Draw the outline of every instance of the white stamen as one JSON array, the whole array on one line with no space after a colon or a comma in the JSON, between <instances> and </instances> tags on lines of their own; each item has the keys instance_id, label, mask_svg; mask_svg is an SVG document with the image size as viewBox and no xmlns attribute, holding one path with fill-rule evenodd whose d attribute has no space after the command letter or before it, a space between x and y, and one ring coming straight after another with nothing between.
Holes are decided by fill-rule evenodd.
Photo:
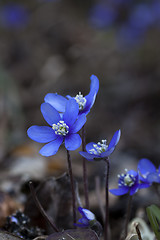
<instances>
[{"instance_id":1,"label":"white stamen","mask_svg":"<svg viewBox=\"0 0 160 240\"><path fill-rule=\"evenodd\" d=\"M83 97L83 96L80 91L79 94L76 95L75 99L79 106L79 110L83 110L85 106L87 101L85 97Z\"/></svg>"},{"instance_id":2,"label":"white stamen","mask_svg":"<svg viewBox=\"0 0 160 240\"><path fill-rule=\"evenodd\" d=\"M69 127L67 125L64 121L60 120L57 124L53 124L52 127L52 128L55 132L55 134L65 136L67 135L69 131Z\"/></svg>"},{"instance_id":3,"label":"white stamen","mask_svg":"<svg viewBox=\"0 0 160 240\"><path fill-rule=\"evenodd\" d=\"M127 173L128 174L123 174L119 175L119 181L118 185L121 186L129 186L130 187L134 185L136 180L135 176L132 174L131 175Z\"/></svg>"},{"instance_id":4,"label":"white stamen","mask_svg":"<svg viewBox=\"0 0 160 240\"><path fill-rule=\"evenodd\" d=\"M129 174L127 174L124 178L124 183L128 186L132 186L134 184L133 180Z\"/></svg>"},{"instance_id":5,"label":"white stamen","mask_svg":"<svg viewBox=\"0 0 160 240\"><path fill-rule=\"evenodd\" d=\"M101 142L96 143L98 144L93 144L93 146L94 148L89 150L90 153L93 154L98 155L106 151L108 147L107 143L106 145L107 140L101 140Z\"/></svg>"}]
</instances>

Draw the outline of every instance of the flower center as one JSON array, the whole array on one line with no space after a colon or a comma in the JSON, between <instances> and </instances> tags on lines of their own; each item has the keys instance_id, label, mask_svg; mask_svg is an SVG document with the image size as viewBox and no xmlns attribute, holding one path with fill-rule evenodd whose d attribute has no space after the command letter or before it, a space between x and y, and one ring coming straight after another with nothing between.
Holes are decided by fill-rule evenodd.
<instances>
[{"instance_id":1,"label":"flower center","mask_svg":"<svg viewBox=\"0 0 160 240\"><path fill-rule=\"evenodd\" d=\"M60 120L57 124L53 124L52 127L52 128L55 132L55 134L65 136L67 135L69 131L69 127L67 125L64 121Z\"/></svg>"},{"instance_id":2,"label":"flower center","mask_svg":"<svg viewBox=\"0 0 160 240\"><path fill-rule=\"evenodd\" d=\"M96 143L98 144L93 144L93 146L94 148L89 150L90 153L93 154L98 155L106 151L108 147L107 143L106 145L107 140L101 140L101 142Z\"/></svg>"},{"instance_id":3,"label":"flower center","mask_svg":"<svg viewBox=\"0 0 160 240\"><path fill-rule=\"evenodd\" d=\"M127 174L124 174L118 175L119 179L119 184L117 184L121 187L122 186L126 186L130 187L134 185L136 180L135 176L131 174L125 173Z\"/></svg>"},{"instance_id":4,"label":"flower center","mask_svg":"<svg viewBox=\"0 0 160 240\"><path fill-rule=\"evenodd\" d=\"M85 106L87 101L85 97L83 97L83 96L80 91L79 94L76 95L75 99L79 106L79 110L83 110Z\"/></svg>"}]
</instances>

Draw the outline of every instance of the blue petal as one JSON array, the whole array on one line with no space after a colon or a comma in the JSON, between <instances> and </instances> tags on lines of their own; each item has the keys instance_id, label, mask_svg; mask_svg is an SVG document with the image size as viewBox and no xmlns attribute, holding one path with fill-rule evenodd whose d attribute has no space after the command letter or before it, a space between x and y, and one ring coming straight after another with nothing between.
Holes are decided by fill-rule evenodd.
<instances>
[{"instance_id":1,"label":"blue petal","mask_svg":"<svg viewBox=\"0 0 160 240\"><path fill-rule=\"evenodd\" d=\"M67 125L72 126L75 122L78 116L79 110L79 106L75 99L69 99L67 102L65 112L63 116L64 121Z\"/></svg>"},{"instance_id":2,"label":"blue petal","mask_svg":"<svg viewBox=\"0 0 160 240\"><path fill-rule=\"evenodd\" d=\"M95 220L95 216L90 210L80 207L78 209L82 216L84 217L82 218L88 221L90 221Z\"/></svg>"},{"instance_id":3,"label":"blue petal","mask_svg":"<svg viewBox=\"0 0 160 240\"><path fill-rule=\"evenodd\" d=\"M80 151L80 153L79 151L80 155L87 159L87 160L92 161L93 161L95 157L98 157L96 155L87 153L87 152Z\"/></svg>"},{"instance_id":4,"label":"blue petal","mask_svg":"<svg viewBox=\"0 0 160 240\"><path fill-rule=\"evenodd\" d=\"M88 223L87 225L82 223L81 224L75 223L74 225L78 227L88 227ZM78 222L81 222L81 220L78 220Z\"/></svg>"},{"instance_id":5,"label":"blue petal","mask_svg":"<svg viewBox=\"0 0 160 240\"><path fill-rule=\"evenodd\" d=\"M41 106L41 111L44 118L48 124L52 126L53 124L58 122L61 119L59 114L56 109L51 106L50 104L46 103L42 103Z\"/></svg>"},{"instance_id":6,"label":"blue petal","mask_svg":"<svg viewBox=\"0 0 160 240\"><path fill-rule=\"evenodd\" d=\"M89 226L89 222L86 218L82 218L77 221L79 222L85 226Z\"/></svg>"},{"instance_id":7,"label":"blue petal","mask_svg":"<svg viewBox=\"0 0 160 240\"><path fill-rule=\"evenodd\" d=\"M87 113L91 110L90 109L93 105L95 101L96 95L99 89L99 80L95 75L91 75L90 80L91 78L90 90L89 94L85 96L86 100L87 100L86 105L83 112Z\"/></svg>"},{"instance_id":8,"label":"blue petal","mask_svg":"<svg viewBox=\"0 0 160 240\"><path fill-rule=\"evenodd\" d=\"M45 126L31 126L27 131L28 136L33 140L41 143L46 143L52 141L57 138L57 137L54 132L54 131L51 127Z\"/></svg>"},{"instance_id":9,"label":"blue petal","mask_svg":"<svg viewBox=\"0 0 160 240\"><path fill-rule=\"evenodd\" d=\"M92 74L90 78L91 82L90 87L90 92L95 92L97 95L97 93L99 89L99 80L97 76L93 74Z\"/></svg>"},{"instance_id":10,"label":"blue petal","mask_svg":"<svg viewBox=\"0 0 160 240\"><path fill-rule=\"evenodd\" d=\"M139 185L139 189L146 188L150 187L151 185L151 183L140 183Z\"/></svg>"},{"instance_id":11,"label":"blue petal","mask_svg":"<svg viewBox=\"0 0 160 240\"><path fill-rule=\"evenodd\" d=\"M155 183L160 183L160 177L158 172L154 173L149 173L147 177L148 182L150 183L157 182Z\"/></svg>"},{"instance_id":12,"label":"blue petal","mask_svg":"<svg viewBox=\"0 0 160 240\"><path fill-rule=\"evenodd\" d=\"M86 145L86 150L90 155L90 150L93 149L97 152L96 148L92 145L97 145L95 144L97 143L91 142Z\"/></svg>"},{"instance_id":13,"label":"blue petal","mask_svg":"<svg viewBox=\"0 0 160 240\"><path fill-rule=\"evenodd\" d=\"M131 170L127 171L127 174L132 175L137 179L138 177L138 173L134 170Z\"/></svg>"},{"instance_id":14,"label":"blue petal","mask_svg":"<svg viewBox=\"0 0 160 240\"><path fill-rule=\"evenodd\" d=\"M149 183L148 182L147 178L145 178L140 175L139 176L139 180L145 183Z\"/></svg>"},{"instance_id":15,"label":"blue petal","mask_svg":"<svg viewBox=\"0 0 160 240\"><path fill-rule=\"evenodd\" d=\"M69 96L71 95L66 95L66 97L69 101L69 99L74 99L74 97Z\"/></svg>"},{"instance_id":16,"label":"blue petal","mask_svg":"<svg viewBox=\"0 0 160 240\"><path fill-rule=\"evenodd\" d=\"M63 112L61 113L65 112L65 108L66 106L67 100L66 98L62 96L57 94L58 93L49 93L45 96L44 100L45 102L50 104L59 112Z\"/></svg>"},{"instance_id":17,"label":"blue petal","mask_svg":"<svg viewBox=\"0 0 160 240\"><path fill-rule=\"evenodd\" d=\"M156 168L152 162L148 159L143 158L143 159L140 160L138 164L138 170L139 170L141 174L146 176L150 173L152 173L156 172Z\"/></svg>"},{"instance_id":18,"label":"blue petal","mask_svg":"<svg viewBox=\"0 0 160 240\"><path fill-rule=\"evenodd\" d=\"M81 115L80 115L76 121L72 126L70 129L71 134L72 133L75 133L79 131L84 125L86 121L86 116L87 115L83 114Z\"/></svg>"},{"instance_id":19,"label":"blue petal","mask_svg":"<svg viewBox=\"0 0 160 240\"><path fill-rule=\"evenodd\" d=\"M132 195L137 192L139 188L139 184L137 183L138 184L134 184L133 187L130 188L130 190L129 194Z\"/></svg>"},{"instance_id":20,"label":"blue petal","mask_svg":"<svg viewBox=\"0 0 160 240\"><path fill-rule=\"evenodd\" d=\"M67 135L65 138L65 146L67 150L75 150L80 147L82 139L81 141L81 139L79 135L80 134L69 134L71 135Z\"/></svg>"},{"instance_id":21,"label":"blue petal","mask_svg":"<svg viewBox=\"0 0 160 240\"><path fill-rule=\"evenodd\" d=\"M59 148L63 141L63 137L58 137L57 139L47 144L42 147L39 153L44 156L51 156L56 154Z\"/></svg>"},{"instance_id":22,"label":"blue petal","mask_svg":"<svg viewBox=\"0 0 160 240\"><path fill-rule=\"evenodd\" d=\"M129 190L129 187L120 187L122 188L114 189L110 189L109 191L113 194L118 196L126 194Z\"/></svg>"},{"instance_id":23,"label":"blue petal","mask_svg":"<svg viewBox=\"0 0 160 240\"><path fill-rule=\"evenodd\" d=\"M78 207L78 211L80 212L83 217L85 217L85 215L82 207Z\"/></svg>"},{"instance_id":24,"label":"blue petal","mask_svg":"<svg viewBox=\"0 0 160 240\"><path fill-rule=\"evenodd\" d=\"M115 148L113 147L114 148L106 149L108 150L100 154L102 155L99 155L103 158L107 157L113 152Z\"/></svg>"},{"instance_id":25,"label":"blue petal","mask_svg":"<svg viewBox=\"0 0 160 240\"><path fill-rule=\"evenodd\" d=\"M118 131L116 131L111 140L108 147L108 150L113 147L115 147L118 143L120 138L121 132L119 129Z\"/></svg>"}]
</instances>

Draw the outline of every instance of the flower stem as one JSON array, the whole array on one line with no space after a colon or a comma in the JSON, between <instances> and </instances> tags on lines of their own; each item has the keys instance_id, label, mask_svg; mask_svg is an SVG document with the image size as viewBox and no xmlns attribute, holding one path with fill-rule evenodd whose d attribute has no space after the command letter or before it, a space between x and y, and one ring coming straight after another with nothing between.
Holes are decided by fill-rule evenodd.
<instances>
[{"instance_id":1,"label":"flower stem","mask_svg":"<svg viewBox=\"0 0 160 240\"><path fill-rule=\"evenodd\" d=\"M155 191L159 199L160 199L160 193L158 188L158 184L156 183L154 183L152 184L155 189Z\"/></svg>"},{"instance_id":2,"label":"flower stem","mask_svg":"<svg viewBox=\"0 0 160 240\"><path fill-rule=\"evenodd\" d=\"M108 190L109 178L109 171L110 167L109 164L109 160L107 157L105 160L106 166L105 181L106 181L105 184L106 195L105 198L106 196L105 203L106 201L105 212L105 216L104 231L104 240L109 240L109 235L108 231L109 227L109 197L108 193L109 189Z\"/></svg>"},{"instance_id":3,"label":"flower stem","mask_svg":"<svg viewBox=\"0 0 160 240\"><path fill-rule=\"evenodd\" d=\"M132 201L132 195L129 194L127 207L126 218L124 232L124 240L127 236L128 232L128 225L130 218L131 213Z\"/></svg>"},{"instance_id":4,"label":"flower stem","mask_svg":"<svg viewBox=\"0 0 160 240\"><path fill-rule=\"evenodd\" d=\"M85 206L88 210L89 208L89 204L88 189L88 182L87 171L86 160L83 156L83 176L84 190L85 202ZM82 130L82 151L85 151L85 128L83 125Z\"/></svg>"},{"instance_id":5,"label":"flower stem","mask_svg":"<svg viewBox=\"0 0 160 240\"><path fill-rule=\"evenodd\" d=\"M100 179L98 175L95 179L95 189L96 195L100 210L102 216L103 222L103 224L105 220L105 216L102 200L100 190Z\"/></svg>"},{"instance_id":6,"label":"flower stem","mask_svg":"<svg viewBox=\"0 0 160 240\"><path fill-rule=\"evenodd\" d=\"M73 176L72 169L72 165L71 161L70 154L69 150L67 150L67 157L68 165L68 169L70 180L71 185L72 199L73 215L73 224L74 228L76 226L74 225L76 222L76 201L75 186Z\"/></svg>"},{"instance_id":7,"label":"flower stem","mask_svg":"<svg viewBox=\"0 0 160 240\"><path fill-rule=\"evenodd\" d=\"M36 193L33 186L33 184L30 180L29 184L30 190L35 203L37 207L43 216L51 226L54 230L55 232L59 232L58 228L56 226L52 221L50 217L47 215L38 199L36 195Z\"/></svg>"}]
</instances>

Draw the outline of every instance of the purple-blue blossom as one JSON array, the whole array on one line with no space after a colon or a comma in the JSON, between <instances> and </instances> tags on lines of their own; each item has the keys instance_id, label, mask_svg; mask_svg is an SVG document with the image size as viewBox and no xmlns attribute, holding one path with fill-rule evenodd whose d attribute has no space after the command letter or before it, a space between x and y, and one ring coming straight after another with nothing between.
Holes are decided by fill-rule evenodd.
<instances>
[{"instance_id":1,"label":"purple-blue blossom","mask_svg":"<svg viewBox=\"0 0 160 240\"><path fill-rule=\"evenodd\" d=\"M27 24L29 19L29 15L27 10L23 5L14 3L9 3L5 5L0 7L0 25L7 28L19 28L23 27Z\"/></svg>"},{"instance_id":2,"label":"purple-blue blossom","mask_svg":"<svg viewBox=\"0 0 160 240\"><path fill-rule=\"evenodd\" d=\"M79 115L84 114L82 113L88 114L95 101L97 93L99 89L99 82L98 78L94 75L91 75L90 80L91 78L90 90L89 94L85 96L80 92L74 97L72 97L68 95L65 97L62 96L57 94L58 93L49 93L45 96L44 101L47 103L51 104L58 112L63 113L65 110L66 105L68 101L68 99L75 99L79 106Z\"/></svg>"},{"instance_id":3,"label":"purple-blue blossom","mask_svg":"<svg viewBox=\"0 0 160 240\"><path fill-rule=\"evenodd\" d=\"M118 31L117 32L117 43L121 49L124 49L128 47L135 46L141 42L143 40L144 36L144 32L141 28L141 30L136 28L133 28L129 23L125 23L120 26Z\"/></svg>"},{"instance_id":4,"label":"purple-blue blossom","mask_svg":"<svg viewBox=\"0 0 160 240\"><path fill-rule=\"evenodd\" d=\"M107 158L114 150L119 141L121 133L121 131L119 130L117 131L116 131L111 140L108 146L107 144L107 140L102 140L102 141L97 143L91 142L86 145L86 152L80 151L79 153L85 158L90 161L97 160L99 160Z\"/></svg>"},{"instance_id":5,"label":"purple-blue blossom","mask_svg":"<svg viewBox=\"0 0 160 240\"><path fill-rule=\"evenodd\" d=\"M155 165L148 159L144 158L140 160L138 164L138 169L140 176L140 180L143 182L152 184L153 182L160 183L160 165L158 169L156 169Z\"/></svg>"},{"instance_id":6,"label":"purple-blue blossom","mask_svg":"<svg viewBox=\"0 0 160 240\"><path fill-rule=\"evenodd\" d=\"M151 28L159 28L160 24L160 1L158 0L149 1L119 0L112 0L104 1L106 0L101 0L94 3L91 7L89 13L89 21L91 25L101 29L107 30L112 27L117 30L113 32L116 33L118 46L122 48L129 47L137 45L141 43L145 40L145 35L147 31Z\"/></svg>"},{"instance_id":7,"label":"purple-blue blossom","mask_svg":"<svg viewBox=\"0 0 160 240\"><path fill-rule=\"evenodd\" d=\"M93 224L96 220L95 216L90 210L80 207L79 206L78 210L82 216L83 217L78 220L78 223L75 224L76 226L81 227L88 227L92 225L93 225Z\"/></svg>"},{"instance_id":8,"label":"purple-blue blossom","mask_svg":"<svg viewBox=\"0 0 160 240\"><path fill-rule=\"evenodd\" d=\"M144 3L142 3L137 5L136 5L134 9L132 11L129 17L129 25L133 28L139 29L143 31L147 29L155 22L155 15L153 10L152 5Z\"/></svg>"},{"instance_id":9,"label":"purple-blue blossom","mask_svg":"<svg viewBox=\"0 0 160 240\"><path fill-rule=\"evenodd\" d=\"M30 138L35 141L42 143L47 143L41 148L40 153L41 155L46 156L50 156L56 154L61 144L64 142L66 150L74 150L81 146L81 140L80 135L76 133L82 128L86 121L86 115L84 114L78 116L79 111L79 107L77 103L74 99L69 99L71 100L68 100L65 107L65 111L63 115L58 112L55 108L48 103L42 103L41 106L41 111L43 116L46 121L50 126L32 126L28 129L27 133Z\"/></svg>"},{"instance_id":10,"label":"purple-blue blossom","mask_svg":"<svg viewBox=\"0 0 160 240\"><path fill-rule=\"evenodd\" d=\"M117 16L117 13L114 8L105 3L101 2L96 4L90 9L89 18L89 20L92 25L99 28L105 28L110 27L115 20Z\"/></svg>"},{"instance_id":11,"label":"purple-blue blossom","mask_svg":"<svg viewBox=\"0 0 160 240\"><path fill-rule=\"evenodd\" d=\"M137 172L133 170L126 171L127 172L120 175L118 175L118 188L114 189L110 189L109 191L113 194L119 196L119 195L123 195L129 193L129 195L131 195L135 194L138 190L138 189L145 188L149 187L150 185L146 183L141 183L140 181L138 172Z\"/></svg>"}]
</instances>

